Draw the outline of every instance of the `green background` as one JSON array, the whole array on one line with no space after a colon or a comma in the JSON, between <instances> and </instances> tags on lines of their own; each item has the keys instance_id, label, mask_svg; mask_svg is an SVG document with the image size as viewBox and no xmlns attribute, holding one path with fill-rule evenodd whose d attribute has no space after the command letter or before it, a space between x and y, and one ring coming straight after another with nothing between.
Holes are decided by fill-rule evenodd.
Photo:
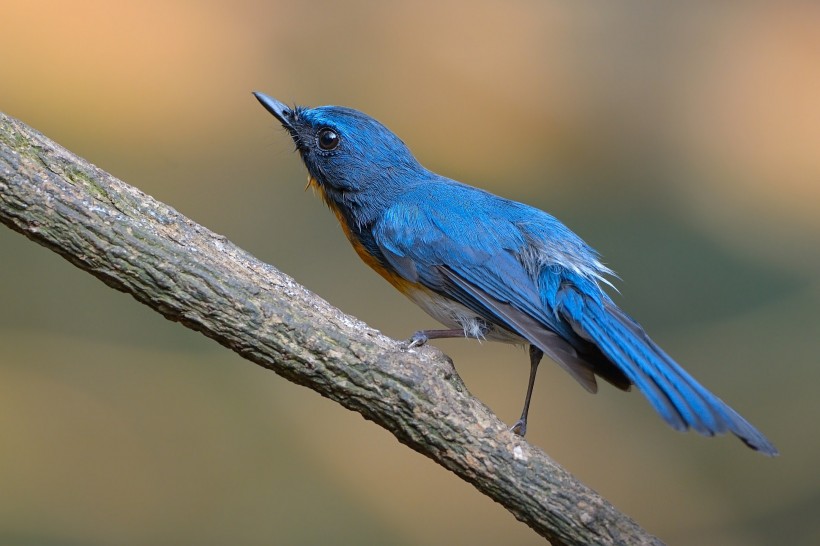
<instances>
[{"instance_id":1,"label":"green background","mask_svg":"<svg viewBox=\"0 0 820 546\"><path fill-rule=\"evenodd\" d=\"M27 2L5 1L0 20L0 110L21 119L73 151L268 261L342 309L397 339L434 323L359 262L322 202L303 190L306 175L289 139L249 93L257 89L289 103L347 105L370 113L401 136L427 168L541 208L559 217L600 251L620 276L618 302L696 377L764 431L783 452L777 460L761 457L731 438L708 439L669 430L640 395L604 387L592 397L555 366L541 366L527 438L669 544L815 544L820 542L820 396L820 327L820 8L810 3L747 3L744 8L688 4L537 2ZM0 544L536 544L539 537L497 505L361 417L235 356L210 340L174 324L8 229L0 229ZM450 355L470 390L509 422L518 416L528 373L526 353L504 345L457 340L435 343Z\"/></svg>"}]
</instances>

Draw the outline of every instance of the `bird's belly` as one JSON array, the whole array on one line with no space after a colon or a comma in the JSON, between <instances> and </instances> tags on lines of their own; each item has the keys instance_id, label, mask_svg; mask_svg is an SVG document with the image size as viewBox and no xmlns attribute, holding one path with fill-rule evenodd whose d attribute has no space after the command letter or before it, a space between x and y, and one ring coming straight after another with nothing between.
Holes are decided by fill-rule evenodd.
<instances>
[{"instance_id":1,"label":"bird's belly","mask_svg":"<svg viewBox=\"0 0 820 546\"><path fill-rule=\"evenodd\" d=\"M447 327L453 329L463 329L465 337L469 337L516 344L521 344L525 342L520 336L479 316L474 312L462 304L443 297L436 293L421 287L414 287L409 290L401 290L405 295L432 317Z\"/></svg>"}]
</instances>

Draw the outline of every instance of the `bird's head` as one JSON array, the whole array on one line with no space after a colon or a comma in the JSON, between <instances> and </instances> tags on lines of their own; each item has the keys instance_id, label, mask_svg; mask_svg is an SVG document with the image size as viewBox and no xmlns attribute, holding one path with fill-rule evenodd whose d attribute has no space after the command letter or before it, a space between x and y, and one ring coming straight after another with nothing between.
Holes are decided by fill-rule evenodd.
<instances>
[{"instance_id":1,"label":"bird's head","mask_svg":"<svg viewBox=\"0 0 820 546\"><path fill-rule=\"evenodd\" d=\"M381 123L357 110L335 106L322 106L314 108L290 107L264 94L256 92L255 96L268 111L273 114L290 134L310 175L310 182L319 188L324 198L332 208L340 207L344 209L365 207L371 209L389 204L389 199L426 171L417 161L404 143Z\"/></svg>"}]
</instances>

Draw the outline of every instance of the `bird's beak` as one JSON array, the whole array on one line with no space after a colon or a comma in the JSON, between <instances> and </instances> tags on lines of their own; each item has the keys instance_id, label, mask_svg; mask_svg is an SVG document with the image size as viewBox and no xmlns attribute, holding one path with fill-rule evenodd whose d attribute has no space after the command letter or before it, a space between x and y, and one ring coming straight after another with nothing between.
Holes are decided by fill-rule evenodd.
<instances>
[{"instance_id":1,"label":"bird's beak","mask_svg":"<svg viewBox=\"0 0 820 546\"><path fill-rule=\"evenodd\" d=\"M253 94L262 105L267 110L281 122L284 127L291 130L293 129L292 120L293 112L287 105L260 92L253 92Z\"/></svg>"}]
</instances>

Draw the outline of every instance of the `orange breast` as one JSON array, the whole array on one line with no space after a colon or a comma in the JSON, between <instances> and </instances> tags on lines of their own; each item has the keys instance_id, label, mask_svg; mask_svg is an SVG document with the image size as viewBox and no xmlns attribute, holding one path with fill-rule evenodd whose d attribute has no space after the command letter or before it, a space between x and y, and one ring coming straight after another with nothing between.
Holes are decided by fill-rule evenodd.
<instances>
[{"instance_id":1,"label":"orange breast","mask_svg":"<svg viewBox=\"0 0 820 546\"><path fill-rule=\"evenodd\" d=\"M345 235L361 259L370 267L384 278L399 291L413 299L412 294L418 291L427 291L421 285L408 281L393 271L387 269L372 255L368 251L353 233L344 216L333 201L328 198L322 187L314 178L310 177L308 181L308 185L318 191L323 200L336 216Z\"/></svg>"}]
</instances>

